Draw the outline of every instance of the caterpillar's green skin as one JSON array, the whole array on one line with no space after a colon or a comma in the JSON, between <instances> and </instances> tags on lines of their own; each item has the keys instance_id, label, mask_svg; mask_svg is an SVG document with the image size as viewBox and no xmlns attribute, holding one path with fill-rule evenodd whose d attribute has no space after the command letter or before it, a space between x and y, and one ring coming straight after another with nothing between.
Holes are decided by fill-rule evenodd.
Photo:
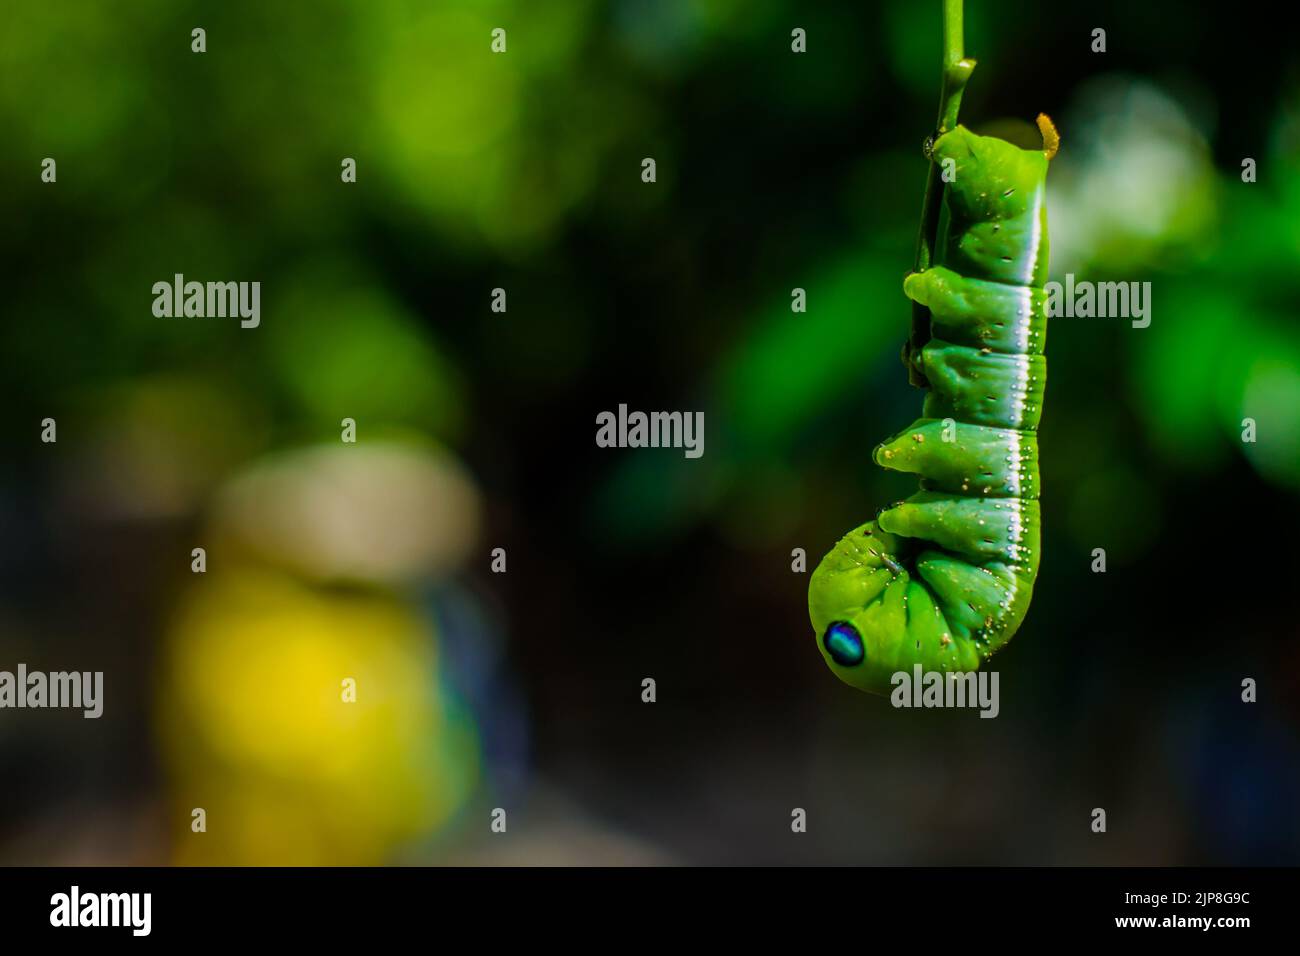
<instances>
[{"instance_id":1,"label":"caterpillar's green skin","mask_svg":"<svg viewBox=\"0 0 1300 956\"><path fill-rule=\"evenodd\" d=\"M922 490L846 535L823 560L810 579L809 615L826 663L843 681L869 692L889 694L891 675L920 663L925 671L972 671L1013 636L1026 614L1039 565L1040 525L1037 431L1045 381L1045 283L1048 257L1045 191L1048 156L1043 150L1024 150L999 139L978 136L959 126L935 140L933 161L955 160L956 176L945 190L946 216L935 247L938 266L907 276L903 291L931 311L932 338L913 360L930 384L921 419L874 449L877 465L920 475Z\"/></svg>"}]
</instances>

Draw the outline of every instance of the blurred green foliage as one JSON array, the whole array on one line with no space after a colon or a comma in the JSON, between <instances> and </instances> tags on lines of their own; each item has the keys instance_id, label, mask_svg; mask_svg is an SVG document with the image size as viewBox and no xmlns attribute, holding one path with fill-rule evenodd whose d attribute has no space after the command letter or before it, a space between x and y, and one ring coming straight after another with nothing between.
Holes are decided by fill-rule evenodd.
<instances>
[{"instance_id":1,"label":"blurred green foliage","mask_svg":"<svg viewBox=\"0 0 1300 956\"><path fill-rule=\"evenodd\" d=\"M36 412L145 386L159 374L238 397L255 440L224 441L219 423L194 422L206 440L236 456L330 433L344 414L370 424L409 426L462 446L490 448L482 470L523 472L531 451L504 462L527 408L574 393L573 421L640 394L654 407L706 407L710 453L698 464L645 455L595 463L585 522L607 544L653 541L712 522L742 547L773 545L814 505L817 538L898 491L864 462L869 444L911 418L921 397L903 386L896 354L908 321L899 281L909 266L937 79L938 5L895 0L849 14L837 4L663 2L323 2L314 4L9 3L0 55L0 115L9 136L0 175L17 186L4 195L9 282L5 391L18 408ZM1293 329L1300 201L1294 77L1287 76L1254 111L1261 181L1247 185L1217 144L1213 90L1222 77L1175 68L1186 49L1162 41L1126 58L1090 58L1067 43L1083 21L1031 5L976 3L967 11L967 47L980 61L963 115L979 128L1053 111L1065 140L1051 177L1055 275L1153 282L1152 328L1060 320L1052 326L1045 440L1049 483L1087 527L1125 512L1108 488L1147 486L1148 499L1192 469L1223 469L1236 456L1269 481L1300 488L1299 356ZM151 283L174 275L264 280L267 323L253 335L212 320L154 320L146 310ZM1066 446L1052 469L1052 435L1095 434L1110 480ZM59 161L58 188L42 187L35 172L46 155ZM643 155L657 157L661 180L645 189L636 175ZM487 311L489 289L510 286L509 317ZM807 29L812 53L789 53L790 24ZM338 182L342 157L358 160L358 185ZM491 30L507 29L508 54L490 53ZM189 31L205 28L209 53L191 53ZM1242 418L1257 419L1259 442L1240 442ZM792 288L807 289L808 312L789 311Z\"/></svg>"}]
</instances>

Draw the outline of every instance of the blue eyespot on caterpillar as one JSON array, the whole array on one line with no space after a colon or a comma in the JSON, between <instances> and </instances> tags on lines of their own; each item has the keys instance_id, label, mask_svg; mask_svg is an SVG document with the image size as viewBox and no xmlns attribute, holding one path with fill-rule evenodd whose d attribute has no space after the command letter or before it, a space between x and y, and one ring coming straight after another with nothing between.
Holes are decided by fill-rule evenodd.
<instances>
[{"instance_id":1,"label":"blue eyespot on caterpillar","mask_svg":"<svg viewBox=\"0 0 1300 956\"><path fill-rule=\"evenodd\" d=\"M861 637L852 624L844 621L836 621L828 625L823 636L823 646L832 659L841 666L852 667L862 662L864 655L864 649Z\"/></svg>"},{"instance_id":2,"label":"blue eyespot on caterpillar","mask_svg":"<svg viewBox=\"0 0 1300 956\"><path fill-rule=\"evenodd\" d=\"M951 160L955 175L945 187L934 265L904 278L904 294L930 312L930 340L909 356L930 388L919 419L875 448L872 459L883 468L918 475L921 490L844 536L813 572L809 588L810 619L827 665L845 682L872 693L889 694L891 675L920 663L925 671L973 671L1015 634L1027 612L1039 566L1040 522L1037 436L1046 379L1045 341L1048 246L1045 182L1048 165L1060 142L1049 118L1038 117L1045 148L1031 151L957 126L932 141L933 162Z\"/></svg>"}]
</instances>

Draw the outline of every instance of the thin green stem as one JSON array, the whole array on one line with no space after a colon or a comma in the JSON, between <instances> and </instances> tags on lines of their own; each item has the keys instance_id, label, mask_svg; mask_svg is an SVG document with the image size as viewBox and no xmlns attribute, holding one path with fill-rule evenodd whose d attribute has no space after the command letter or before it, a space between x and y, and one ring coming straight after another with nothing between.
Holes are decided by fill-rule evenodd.
<instances>
[{"instance_id":1,"label":"thin green stem","mask_svg":"<svg viewBox=\"0 0 1300 956\"><path fill-rule=\"evenodd\" d=\"M956 127L963 93L976 62L964 56L963 0L943 0L943 48L941 92L936 129L933 135L935 139ZM914 272L931 267L940 217L940 203L943 187L940 168L931 157L928 171L915 259ZM911 384L928 388L928 383L918 366L920 351L930 337L930 311L925 307L913 302L911 329L904 356Z\"/></svg>"}]
</instances>

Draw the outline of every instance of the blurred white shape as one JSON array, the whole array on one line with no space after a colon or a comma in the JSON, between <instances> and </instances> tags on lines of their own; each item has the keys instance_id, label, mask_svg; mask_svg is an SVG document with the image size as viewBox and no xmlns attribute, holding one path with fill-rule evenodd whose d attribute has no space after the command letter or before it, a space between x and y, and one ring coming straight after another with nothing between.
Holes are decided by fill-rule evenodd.
<instances>
[{"instance_id":1,"label":"blurred white shape","mask_svg":"<svg viewBox=\"0 0 1300 956\"><path fill-rule=\"evenodd\" d=\"M1109 269L1131 274L1177 251L1188 251L1207 236L1216 219L1216 181L1210 148L1181 105L1160 89L1146 81L1121 75L1106 75L1085 84L1062 124L1062 150L1053 162L1048 181L1053 276Z\"/></svg>"},{"instance_id":2,"label":"blurred white shape","mask_svg":"<svg viewBox=\"0 0 1300 956\"><path fill-rule=\"evenodd\" d=\"M319 581L348 580L393 583L446 574L464 561L477 539L481 518L481 498L470 476L451 454L437 447L418 447L393 441L373 441L357 445L319 446L277 454L258 463L234 478L220 491L213 510L212 531L219 548L232 546L239 551ZM209 549L210 560L219 560L220 550Z\"/></svg>"}]
</instances>

